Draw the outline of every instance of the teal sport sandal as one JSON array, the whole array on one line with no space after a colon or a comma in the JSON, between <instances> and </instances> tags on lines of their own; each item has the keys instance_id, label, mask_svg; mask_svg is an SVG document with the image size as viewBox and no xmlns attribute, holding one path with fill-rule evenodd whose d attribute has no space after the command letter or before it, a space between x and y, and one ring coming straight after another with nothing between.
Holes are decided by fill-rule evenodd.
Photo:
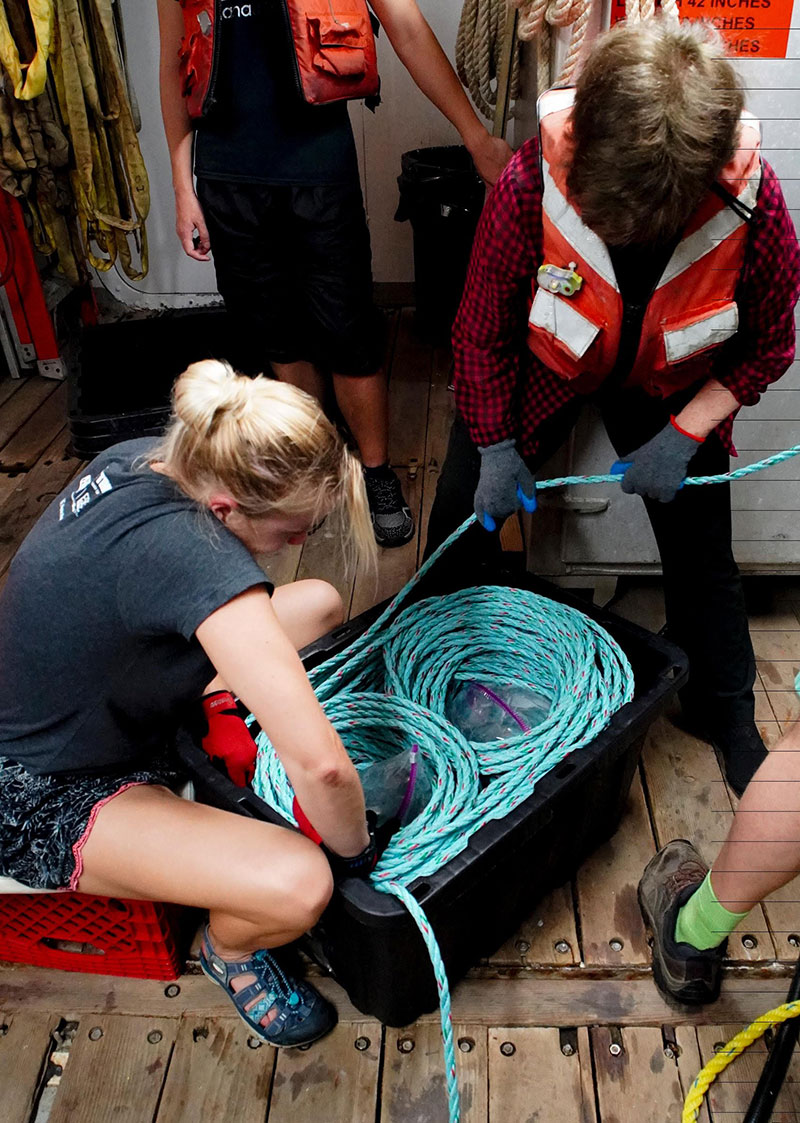
<instances>
[{"instance_id":1,"label":"teal sport sandal","mask_svg":"<svg viewBox=\"0 0 800 1123\"><path fill-rule=\"evenodd\" d=\"M267 1043L280 1048L287 1048L307 1045L321 1038L336 1026L337 1011L310 985L285 973L273 956L267 950L259 950L244 961L226 961L213 950L207 924L203 934L199 959L201 967L206 976L224 989L242 1019L254 1035ZM236 991L232 985L234 978L251 975L254 980ZM267 1025L262 1022L269 1015L272 1019Z\"/></svg>"}]
</instances>

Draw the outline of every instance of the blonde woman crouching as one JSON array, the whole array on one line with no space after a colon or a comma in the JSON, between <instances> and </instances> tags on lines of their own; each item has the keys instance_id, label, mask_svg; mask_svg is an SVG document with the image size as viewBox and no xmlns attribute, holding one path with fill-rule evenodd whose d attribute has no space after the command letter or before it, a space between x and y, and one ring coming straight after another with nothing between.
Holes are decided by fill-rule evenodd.
<instances>
[{"instance_id":1,"label":"blonde woman crouching","mask_svg":"<svg viewBox=\"0 0 800 1123\"><path fill-rule=\"evenodd\" d=\"M375 552L361 470L313 398L286 384L237 376L226 364L209 361L192 365L175 384L173 421L163 439L129 441L106 450L49 506L20 548L0 598L0 872L34 888L158 900L209 909L200 963L225 990L252 1031L273 1045L292 1046L315 1040L335 1025L335 1011L311 986L287 975L268 951L291 942L317 921L332 894L332 868L319 846L290 830L182 800L171 790L180 774L170 743L176 727L207 691L226 687L254 712L284 764L301 806L323 839L332 864L353 872L369 871L374 863L360 782L339 738L322 712L296 651L343 620L342 602L332 586L312 579L274 590L253 557L303 540L313 526L337 507L345 509L351 545L363 555Z\"/></svg>"}]
</instances>

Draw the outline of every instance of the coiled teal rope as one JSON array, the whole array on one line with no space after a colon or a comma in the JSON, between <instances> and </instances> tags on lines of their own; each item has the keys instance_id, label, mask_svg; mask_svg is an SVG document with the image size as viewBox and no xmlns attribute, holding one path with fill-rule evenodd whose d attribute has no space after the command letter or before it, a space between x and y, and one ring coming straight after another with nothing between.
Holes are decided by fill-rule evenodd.
<instances>
[{"instance_id":1,"label":"coiled teal rope","mask_svg":"<svg viewBox=\"0 0 800 1123\"><path fill-rule=\"evenodd\" d=\"M538 781L567 755L590 743L633 694L633 674L625 654L603 628L576 610L526 591L495 586L476 588L418 602L395 617L400 605L448 547L475 521L472 515L442 544L374 622L354 643L310 672L309 678L327 714L358 768L416 745L433 779L433 795L424 811L395 835L372 875L373 887L400 899L416 922L430 956L439 993L450 1121L458 1123L460 1112L448 982L437 941L424 912L406 886L433 873L466 848L472 835L488 822L505 817L530 795ZM463 680L532 685L552 703L546 719L534 729L502 742L472 744L443 716L449 688ZM291 824L292 793L281 763L262 732L254 790ZM800 454L800 445L724 475L687 478L687 485L719 483L740 479ZM540 482L537 487L620 482L619 475L567 477Z\"/></svg>"}]
</instances>

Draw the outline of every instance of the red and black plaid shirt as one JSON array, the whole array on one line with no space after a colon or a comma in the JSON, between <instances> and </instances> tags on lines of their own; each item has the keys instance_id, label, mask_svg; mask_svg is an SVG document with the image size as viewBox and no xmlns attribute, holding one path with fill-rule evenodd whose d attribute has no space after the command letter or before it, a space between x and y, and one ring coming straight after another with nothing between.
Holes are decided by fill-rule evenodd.
<instances>
[{"instance_id":1,"label":"red and black plaid shirt","mask_svg":"<svg viewBox=\"0 0 800 1123\"><path fill-rule=\"evenodd\" d=\"M453 331L456 401L474 442L482 447L513 437L527 456L537 452L537 428L579 393L570 384L543 365L527 348L527 325L533 278L542 262L542 194L538 138L526 142L504 170L488 199L477 230L465 288ZM800 294L800 250L777 176L764 160L763 174L754 218L750 224L743 267L735 297L739 310L739 330L729 345L709 354L707 376L718 379L743 406L755 404L763 391L786 371L795 356L794 306ZM732 415L716 429L731 452Z\"/></svg>"}]
</instances>

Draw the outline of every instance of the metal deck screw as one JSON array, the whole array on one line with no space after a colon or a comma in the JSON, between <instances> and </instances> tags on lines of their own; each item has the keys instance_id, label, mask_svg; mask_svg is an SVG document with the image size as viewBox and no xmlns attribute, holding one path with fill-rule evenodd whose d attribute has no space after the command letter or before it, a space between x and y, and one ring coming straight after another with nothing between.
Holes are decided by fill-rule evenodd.
<instances>
[{"instance_id":1,"label":"metal deck screw","mask_svg":"<svg viewBox=\"0 0 800 1123\"><path fill-rule=\"evenodd\" d=\"M758 944L757 938L753 935L748 934L742 937L742 944L748 951L757 948Z\"/></svg>"},{"instance_id":2,"label":"metal deck screw","mask_svg":"<svg viewBox=\"0 0 800 1123\"><path fill-rule=\"evenodd\" d=\"M796 948L800 947L800 936L793 933L788 936L788 941L789 945Z\"/></svg>"},{"instance_id":3,"label":"metal deck screw","mask_svg":"<svg viewBox=\"0 0 800 1123\"><path fill-rule=\"evenodd\" d=\"M522 939L518 939L515 943L515 947L520 954L527 954L530 950L530 944L528 940Z\"/></svg>"},{"instance_id":4,"label":"metal deck screw","mask_svg":"<svg viewBox=\"0 0 800 1123\"><path fill-rule=\"evenodd\" d=\"M415 1044L414 1040L409 1037L405 1037L398 1039L397 1046L398 1050L402 1053L409 1054L414 1050Z\"/></svg>"},{"instance_id":5,"label":"metal deck screw","mask_svg":"<svg viewBox=\"0 0 800 1123\"><path fill-rule=\"evenodd\" d=\"M166 997L171 998L177 997L180 993L180 985L172 983L166 987L164 993Z\"/></svg>"},{"instance_id":6,"label":"metal deck screw","mask_svg":"<svg viewBox=\"0 0 800 1123\"><path fill-rule=\"evenodd\" d=\"M162 1041L163 1035L161 1031L157 1030L154 1030L147 1034L147 1041L152 1044L156 1044Z\"/></svg>"},{"instance_id":7,"label":"metal deck screw","mask_svg":"<svg viewBox=\"0 0 800 1123\"><path fill-rule=\"evenodd\" d=\"M554 946L555 950L558 954L567 954L571 951L570 944L565 940L561 939L556 942Z\"/></svg>"},{"instance_id":8,"label":"metal deck screw","mask_svg":"<svg viewBox=\"0 0 800 1123\"><path fill-rule=\"evenodd\" d=\"M511 1041L506 1041L500 1044L500 1051L502 1055L509 1057L514 1055L516 1051L515 1045Z\"/></svg>"},{"instance_id":9,"label":"metal deck screw","mask_svg":"<svg viewBox=\"0 0 800 1123\"><path fill-rule=\"evenodd\" d=\"M89 1039L93 1041L97 1041L103 1037L103 1031L101 1027L97 1026L90 1029L88 1035Z\"/></svg>"},{"instance_id":10,"label":"metal deck screw","mask_svg":"<svg viewBox=\"0 0 800 1123\"><path fill-rule=\"evenodd\" d=\"M575 1053L575 1049L570 1042L566 1042L562 1045L561 1050L562 1054L567 1057L572 1057Z\"/></svg>"},{"instance_id":11,"label":"metal deck screw","mask_svg":"<svg viewBox=\"0 0 800 1123\"><path fill-rule=\"evenodd\" d=\"M616 1042L612 1042L609 1047L609 1051L612 1056L620 1056L622 1053L622 1046Z\"/></svg>"},{"instance_id":12,"label":"metal deck screw","mask_svg":"<svg viewBox=\"0 0 800 1123\"><path fill-rule=\"evenodd\" d=\"M371 1043L369 1038L365 1036L358 1036L354 1042L354 1046L357 1051L367 1051Z\"/></svg>"},{"instance_id":13,"label":"metal deck screw","mask_svg":"<svg viewBox=\"0 0 800 1123\"><path fill-rule=\"evenodd\" d=\"M254 1036L250 1036L247 1040L247 1044L248 1048L253 1049L257 1049L261 1047L263 1043L261 1040Z\"/></svg>"},{"instance_id":14,"label":"metal deck screw","mask_svg":"<svg viewBox=\"0 0 800 1123\"><path fill-rule=\"evenodd\" d=\"M621 952L624 947L624 942L620 938L616 937L609 940L609 946L613 952Z\"/></svg>"},{"instance_id":15,"label":"metal deck screw","mask_svg":"<svg viewBox=\"0 0 800 1123\"><path fill-rule=\"evenodd\" d=\"M474 1039L466 1037L462 1037L458 1039L458 1047L461 1052L468 1053L472 1051L475 1045Z\"/></svg>"},{"instance_id":16,"label":"metal deck screw","mask_svg":"<svg viewBox=\"0 0 800 1123\"><path fill-rule=\"evenodd\" d=\"M675 1059L676 1055L673 1048L669 1045L664 1048L664 1055L669 1059Z\"/></svg>"}]
</instances>

